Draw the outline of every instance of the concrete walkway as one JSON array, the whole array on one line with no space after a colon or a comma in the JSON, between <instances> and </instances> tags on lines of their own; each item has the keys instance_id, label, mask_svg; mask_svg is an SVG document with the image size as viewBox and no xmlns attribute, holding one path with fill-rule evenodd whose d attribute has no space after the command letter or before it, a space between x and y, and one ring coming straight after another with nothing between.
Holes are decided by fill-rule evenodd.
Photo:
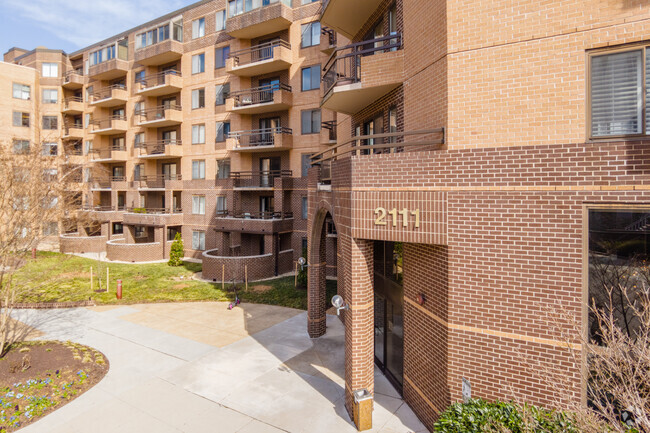
<instances>
[{"instance_id":1,"label":"concrete walkway","mask_svg":"<svg viewBox=\"0 0 650 433\"><path fill-rule=\"evenodd\" d=\"M110 371L101 382L79 398L21 431L27 433L127 432L248 433L285 432L325 433L356 432L343 404L344 329L335 316L328 316L328 334L317 340L309 339L306 332L306 313L286 308L246 304L229 312L225 303L189 303L42 311L24 310L13 312L14 318L44 332L39 338L77 341L102 351L110 362ZM377 373L373 432L391 433L427 431L382 374Z\"/></svg>"}]
</instances>

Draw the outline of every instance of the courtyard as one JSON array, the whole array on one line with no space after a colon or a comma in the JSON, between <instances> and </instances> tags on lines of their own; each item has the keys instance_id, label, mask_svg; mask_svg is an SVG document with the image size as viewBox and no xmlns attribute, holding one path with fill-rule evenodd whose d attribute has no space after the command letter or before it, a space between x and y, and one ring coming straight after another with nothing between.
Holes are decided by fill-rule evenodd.
<instances>
[{"instance_id":1,"label":"courtyard","mask_svg":"<svg viewBox=\"0 0 650 433\"><path fill-rule=\"evenodd\" d=\"M327 315L328 333L315 341L309 338L305 329L306 313L297 309L244 303L230 312L226 302L205 302L92 307L63 310L17 310L12 313L14 318L34 328L39 339L73 341L91 346L104 353L110 362L110 371L100 383L72 402L22 430L26 433L127 432L255 432L352 432L357 431L344 406L344 328L336 316ZM375 370L374 432L392 433L427 431L383 375Z\"/></svg>"}]
</instances>

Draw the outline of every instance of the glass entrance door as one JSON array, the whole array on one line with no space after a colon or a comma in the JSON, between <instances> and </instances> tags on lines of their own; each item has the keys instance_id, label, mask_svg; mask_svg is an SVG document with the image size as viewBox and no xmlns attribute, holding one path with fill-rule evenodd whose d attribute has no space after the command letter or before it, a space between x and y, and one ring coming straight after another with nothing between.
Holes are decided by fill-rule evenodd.
<instances>
[{"instance_id":1,"label":"glass entrance door","mask_svg":"<svg viewBox=\"0 0 650 433\"><path fill-rule=\"evenodd\" d=\"M403 381L404 348L403 279L403 264L402 243L376 241L374 248L374 288L375 292L374 303L375 362L401 394Z\"/></svg>"}]
</instances>

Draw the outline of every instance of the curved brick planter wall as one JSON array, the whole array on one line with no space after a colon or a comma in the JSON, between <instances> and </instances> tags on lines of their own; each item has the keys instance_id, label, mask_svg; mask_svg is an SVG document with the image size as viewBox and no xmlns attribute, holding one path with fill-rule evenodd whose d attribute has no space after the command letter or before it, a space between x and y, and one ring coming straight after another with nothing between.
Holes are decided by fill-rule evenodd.
<instances>
[{"instance_id":1,"label":"curved brick planter wall","mask_svg":"<svg viewBox=\"0 0 650 433\"><path fill-rule=\"evenodd\" d=\"M217 249L211 251L207 251L202 254L203 266L202 274L204 279L219 281L222 279L222 268L225 264L225 278L226 282L235 280L240 281L244 279L245 266L248 266L248 279L251 281L274 277L274 272L275 268L273 255L269 254L258 256L232 257L225 257L213 255L218 253Z\"/></svg>"},{"instance_id":2,"label":"curved brick planter wall","mask_svg":"<svg viewBox=\"0 0 650 433\"><path fill-rule=\"evenodd\" d=\"M107 259L114 261L137 262L144 262L162 260L165 258L163 252L163 247L161 243L126 244L123 239L106 242L106 247Z\"/></svg>"},{"instance_id":3,"label":"curved brick planter wall","mask_svg":"<svg viewBox=\"0 0 650 433\"><path fill-rule=\"evenodd\" d=\"M108 238L104 236L82 237L75 234L69 235L61 235L59 238L59 247L61 253L96 253L105 252L107 248L106 245Z\"/></svg>"}]
</instances>

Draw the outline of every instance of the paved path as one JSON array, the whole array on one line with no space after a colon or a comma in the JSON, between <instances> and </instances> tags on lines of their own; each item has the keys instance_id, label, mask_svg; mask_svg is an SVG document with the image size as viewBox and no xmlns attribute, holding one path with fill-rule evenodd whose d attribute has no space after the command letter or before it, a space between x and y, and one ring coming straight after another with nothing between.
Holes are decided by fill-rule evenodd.
<instances>
[{"instance_id":1,"label":"paved path","mask_svg":"<svg viewBox=\"0 0 650 433\"><path fill-rule=\"evenodd\" d=\"M335 316L328 316L328 334L317 340L310 340L306 333L306 313L292 309L247 304L228 312L225 303L191 303L43 311L23 310L13 312L15 318L36 328L45 334L39 338L77 341L101 350L110 362L110 370L101 382L79 398L21 431L25 433L132 432L245 433L289 432L322 433L356 432L343 404L344 329ZM374 414L374 432L390 433L427 431L402 401L383 375L376 373L376 400Z\"/></svg>"}]
</instances>

